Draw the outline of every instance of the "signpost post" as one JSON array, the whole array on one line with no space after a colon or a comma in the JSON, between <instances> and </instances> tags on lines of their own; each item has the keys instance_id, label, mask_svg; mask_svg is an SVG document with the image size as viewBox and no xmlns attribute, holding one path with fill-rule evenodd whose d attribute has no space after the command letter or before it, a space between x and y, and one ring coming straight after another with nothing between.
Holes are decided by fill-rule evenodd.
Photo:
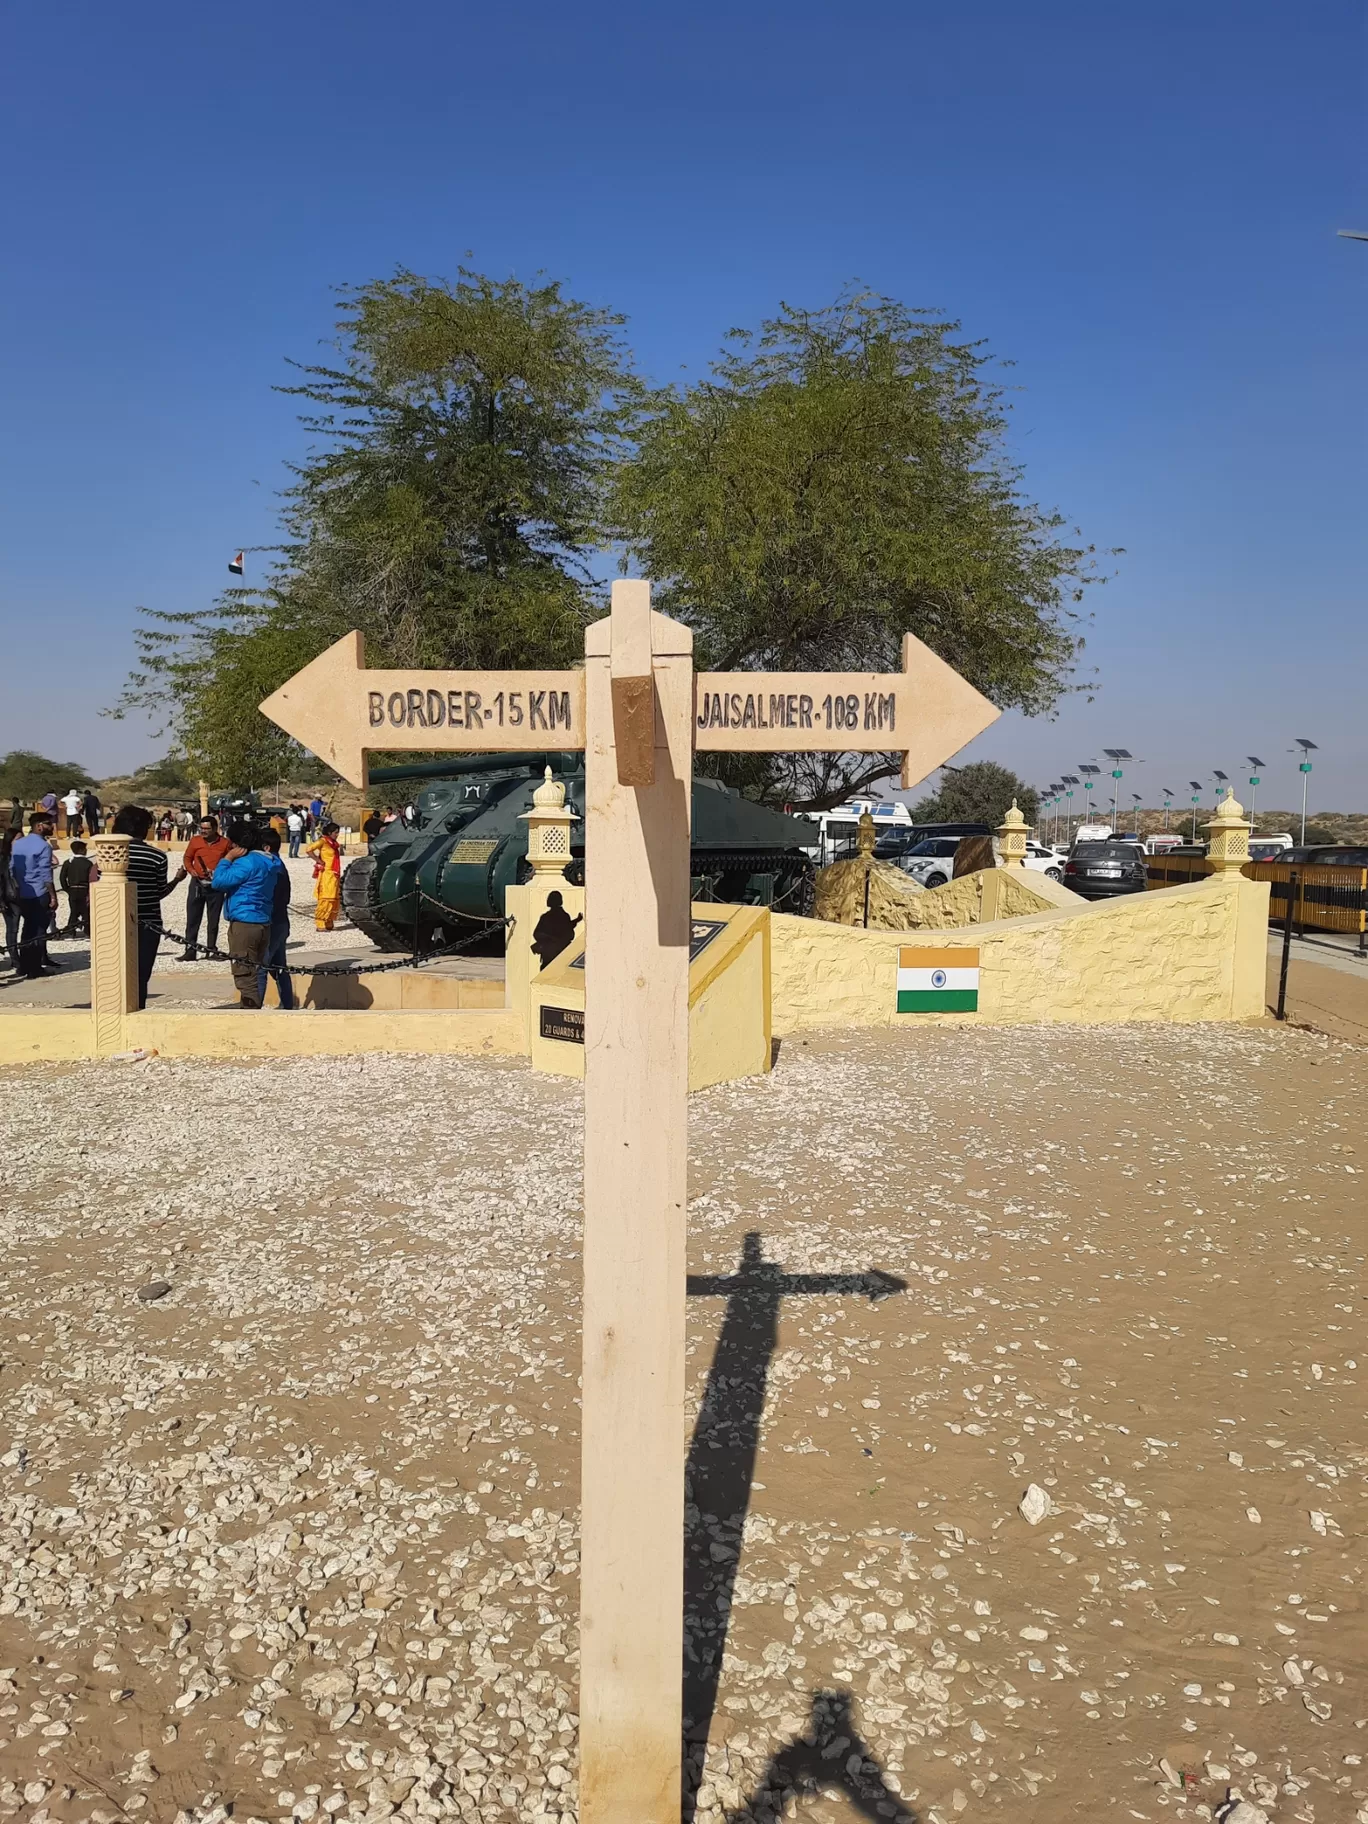
<instances>
[{"instance_id":1,"label":"signpost post","mask_svg":"<svg viewBox=\"0 0 1368 1824\"><path fill-rule=\"evenodd\" d=\"M905 635L900 673L693 674L690 630L650 610L647 581L615 582L609 615L587 628L585 672L366 671L361 635L348 634L261 705L263 712L354 784L364 787L369 748L454 751L585 750L586 964L579 1817L582 1824L679 1824L683 1638L684 1344L692 753L696 751L901 751L903 789L910 788L987 727L1000 712L923 644Z\"/></svg>"}]
</instances>

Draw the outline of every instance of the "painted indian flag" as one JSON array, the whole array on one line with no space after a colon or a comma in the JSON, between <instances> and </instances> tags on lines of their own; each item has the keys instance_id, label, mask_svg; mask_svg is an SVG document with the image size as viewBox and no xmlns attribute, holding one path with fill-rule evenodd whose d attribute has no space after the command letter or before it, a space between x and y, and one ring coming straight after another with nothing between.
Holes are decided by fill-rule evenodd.
<instances>
[{"instance_id":1,"label":"painted indian flag","mask_svg":"<svg viewBox=\"0 0 1368 1824\"><path fill-rule=\"evenodd\" d=\"M929 948L904 946L899 953L896 1008L898 1013L927 1012L933 1013L978 1012L979 950L966 948Z\"/></svg>"}]
</instances>

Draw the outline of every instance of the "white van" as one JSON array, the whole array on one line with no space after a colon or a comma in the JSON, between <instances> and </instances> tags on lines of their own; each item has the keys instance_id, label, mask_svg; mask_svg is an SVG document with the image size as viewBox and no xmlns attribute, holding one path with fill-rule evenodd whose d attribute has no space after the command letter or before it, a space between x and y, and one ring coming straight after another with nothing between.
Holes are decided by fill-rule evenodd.
<instances>
[{"instance_id":1,"label":"white van","mask_svg":"<svg viewBox=\"0 0 1368 1824\"><path fill-rule=\"evenodd\" d=\"M911 827L912 821L908 808L902 801L852 800L825 812L800 811L793 814L815 824L814 842L805 846L821 866L854 854L860 816L867 812L874 818L877 832L881 833L889 829Z\"/></svg>"}]
</instances>

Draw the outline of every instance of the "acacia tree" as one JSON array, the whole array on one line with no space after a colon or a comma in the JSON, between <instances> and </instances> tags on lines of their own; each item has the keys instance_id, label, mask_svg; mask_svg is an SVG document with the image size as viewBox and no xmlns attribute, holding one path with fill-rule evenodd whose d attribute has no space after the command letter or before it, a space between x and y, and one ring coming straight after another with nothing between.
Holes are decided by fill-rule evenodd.
<instances>
[{"instance_id":1,"label":"acacia tree","mask_svg":"<svg viewBox=\"0 0 1368 1824\"><path fill-rule=\"evenodd\" d=\"M299 750L257 713L257 703L344 632L359 627L375 665L475 668L564 664L582 655L582 627L597 603L587 556L604 541L603 492L637 396L614 315L565 297L559 284L496 280L463 269L455 285L401 271L393 278L342 291L337 365L302 366L298 383L280 389L307 402L302 422L318 443L283 497L283 544L264 590L229 589L209 611L144 612L136 668L114 713L151 708L168 721L195 767L217 781L245 783L297 767Z\"/></svg>"},{"instance_id":2,"label":"acacia tree","mask_svg":"<svg viewBox=\"0 0 1368 1824\"><path fill-rule=\"evenodd\" d=\"M1062 519L1023 498L1019 472L1004 455L1005 404L981 345L957 339L958 325L868 293L848 293L822 311L783 308L757 332L734 330L707 380L650 394L634 457L617 468L613 515L626 549L659 586L657 604L693 628L700 668L894 670L904 630L913 632L998 705L1043 714L1067 688L1083 643L1076 604L1095 575L1092 550L1060 539ZM755 795L821 809L896 773L895 755L709 755L700 762Z\"/></svg>"},{"instance_id":3,"label":"acacia tree","mask_svg":"<svg viewBox=\"0 0 1368 1824\"><path fill-rule=\"evenodd\" d=\"M1011 804L1015 802L1029 826L1035 826L1039 816L1039 793L1010 770L994 762L973 762L960 767L945 767L938 791L914 805L911 812L914 822L984 822L994 831L998 828Z\"/></svg>"}]
</instances>

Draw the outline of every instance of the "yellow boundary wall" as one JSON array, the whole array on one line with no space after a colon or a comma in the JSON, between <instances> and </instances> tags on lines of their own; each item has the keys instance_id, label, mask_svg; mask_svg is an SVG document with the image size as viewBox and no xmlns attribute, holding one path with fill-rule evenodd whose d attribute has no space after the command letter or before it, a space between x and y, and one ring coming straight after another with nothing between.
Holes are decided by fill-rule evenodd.
<instances>
[{"instance_id":1,"label":"yellow boundary wall","mask_svg":"<svg viewBox=\"0 0 1368 1824\"><path fill-rule=\"evenodd\" d=\"M1268 885L1229 875L1182 887L1090 903L1081 900L1027 916L959 927L937 934L945 949L977 949L980 954L979 1011L975 1014L900 1014L896 1012L897 953L910 934L828 925L777 913L772 922L773 1026L780 1037L821 1026L884 1026L959 1022L983 1024L1239 1020L1261 1017L1264 1007Z\"/></svg>"},{"instance_id":2,"label":"yellow boundary wall","mask_svg":"<svg viewBox=\"0 0 1368 1824\"><path fill-rule=\"evenodd\" d=\"M776 914L769 921L773 1030L779 1037L821 1026L871 1027L961 1021L978 1024L1239 1021L1263 1015L1269 884L1230 873L1175 888L1094 903L1077 900L1025 916L963 926L937 934L945 949L977 949L981 955L979 1012L960 1015L896 1013L897 953L912 933L861 929ZM510 1006L445 1009L317 1009L288 1015L247 1011L123 1012L98 1022L93 1010L0 1010L0 1063L76 1061L142 1046L170 1057L256 1058L353 1055L368 1052L515 1057L530 1055L528 1012L510 993Z\"/></svg>"}]
</instances>

